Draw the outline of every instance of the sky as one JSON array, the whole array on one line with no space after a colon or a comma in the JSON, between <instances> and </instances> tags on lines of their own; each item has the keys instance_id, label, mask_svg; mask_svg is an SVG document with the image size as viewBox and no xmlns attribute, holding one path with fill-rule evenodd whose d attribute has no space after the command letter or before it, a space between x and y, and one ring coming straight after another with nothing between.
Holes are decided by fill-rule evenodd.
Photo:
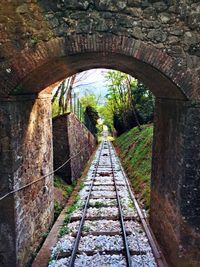
<instances>
[{"instance_id":1,"label":"sky","mask_svg":"<svg viewBox=\"0 0 200 267\"><path fill-rule=\"evenodd\" d=\"M102 99L106 94L107 93L106 82L104 75L110 70L104 69L93 69L88 71L80 73L80 77L82 77L82 79L75 84L75 88L74 89L75 93L78 93L80 97L87 91L94 93L99 97L100 95Z\"/></svg>"}]
</instances>

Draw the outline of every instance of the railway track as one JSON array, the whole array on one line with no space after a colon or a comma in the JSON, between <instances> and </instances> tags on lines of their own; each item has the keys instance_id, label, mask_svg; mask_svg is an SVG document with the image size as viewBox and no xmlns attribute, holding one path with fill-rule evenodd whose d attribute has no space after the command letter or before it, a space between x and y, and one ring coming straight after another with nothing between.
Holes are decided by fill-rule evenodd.
<instances>
[{"instance_id":1,"label":"railway track","mask_svg":"<svg viewBox=\"0 0 200 267\"><path fill-rule=\"evenodd\" d=\"M52 250L52 259L49 264L49 267L60 267L65 266L74 267L81 267L85 266L90 267L121 267L125 266L140 267L145 267L164 266L160 253L156 246L143 216L132 193L122 167L110 142L104 140L97 151L95 159L92 163L84 183L84 188L79 192L80 198L77 204L77 207L71 215L70 221L66 227L67 231L59 240Z\"/></svg>"}]
</instances>

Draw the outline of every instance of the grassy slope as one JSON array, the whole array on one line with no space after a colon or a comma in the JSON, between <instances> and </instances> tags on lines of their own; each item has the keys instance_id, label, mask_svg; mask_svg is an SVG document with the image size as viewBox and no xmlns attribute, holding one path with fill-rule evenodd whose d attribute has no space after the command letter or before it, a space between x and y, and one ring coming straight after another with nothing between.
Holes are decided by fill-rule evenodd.
<instances>
[{"instance_id":1,"label":"grassy slope","mask_svg":"<svg viewBox=\"0 0 200 267\"><path fill-rule=\"evenodd\" d=\"M150 204L150 185L151 165L152 149L153 125L143 125L141 133L137 127L132 129L128 132L123 134L114 141L114 144L117 149L119 155L122 160L122 164L126 171L136 194L141 202L143 203L145 208L148 209Z\"/></svg>"}]
</instances>

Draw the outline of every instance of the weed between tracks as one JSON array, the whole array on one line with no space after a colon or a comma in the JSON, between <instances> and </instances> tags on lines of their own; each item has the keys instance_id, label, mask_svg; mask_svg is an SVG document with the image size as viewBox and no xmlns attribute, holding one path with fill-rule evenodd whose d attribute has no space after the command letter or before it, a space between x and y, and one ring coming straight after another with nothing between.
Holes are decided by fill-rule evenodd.
<instances>
[{"instance_id":1,"label":"weed between tracks","mask_svg":"<svg viewBox=\"0 0 200 267\"><path fill-rule=\"evenodd\" d=\"M104 203L102 202L97 201L93 204L90 204L91 207L99 208L104 206Z\"/></svg>"}]
</instances>

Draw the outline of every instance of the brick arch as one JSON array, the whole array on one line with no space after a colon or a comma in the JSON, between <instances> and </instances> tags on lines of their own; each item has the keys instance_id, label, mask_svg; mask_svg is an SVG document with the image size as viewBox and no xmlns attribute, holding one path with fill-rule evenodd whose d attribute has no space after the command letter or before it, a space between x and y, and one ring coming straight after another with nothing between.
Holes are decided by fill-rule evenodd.
<instances>
[{"instance_id":1,"label":"brick arch","mask_svg":"<svg viewBox=\"0 0 200 267\"><path fill-rule=\"evenodd\" d=\"M89 69L102 67L120 70L126 72L139 79L149 86L155 95L160 98L187 99L199 99L200 95L197 91L199 83L198 78L188 70L178 66L177 62L173 60L170 56L154 47L141 41L129 37L109 35L105 34L99 35L75 35L68 38L59 38L51 39L49 42L38 44L32 52L28 51L23 51L14 57L0 74L1 82L1 95L16 94L37 93L54 83L78 72Z\"/></svg>"},{"instance_id":2,"label":"brick arch","mask_svg":"<svg viewBox=\"0 0 200 267\"><path fill-rule=\"evenodd\" d=\"M9 121L4 128L8 129L8 134L1 131L0 144L3 149L2 158L8 162L0 171L6 174L8 170L14 181L22 179L26 184L27 173L19 173L19 177L15 174L9 164L20 170L20 164L25 166L27 161L27 155L45 156L44 150L51 155L51 99L42 94L38 97L34 95L47 88L51 90L53 84L73 74L87 69L103 67L120 70L128 73L144 82L156 96L156 107L152 170L150 221L153 229L172 266L189 267L191 262L197 262L200 257L199 248L200 237L199 228L199 190L196 191L198 180L200 157L199 153L200 147L199 137L200 127L200 109L197 101L187 101L200 98L198 77L190 71L179 66L170 56L153 46L133 38L106 34L94 34L92 35L75 35L68 38L56 38L44 43L38 43L33 50L22 51L6 62L4 70L0 74L0 88L1 96L7 96L1 99L1 107L8 115ZM41 176L37 161L33 161L31 156L30 178L36 169ZM9 222L11 226L16 225L15 219L11 218ZM40 150L29 144L36 144L38 139ZM44 161L48 168L52 168L51 162ZM17 249L26 251L25 245ZM21 151L23 147L23 157L18 157ZM18 97L6 97L14 94L19 95ZM24 236L15 238L20 241L20 237L23 241ZM37 137L42 134L43 140ZM7 182L10 176L5 176ZM19 257L21 261L25 261L25 259ZM13 149L7 149L10 145ZM47 211L50 210L47 203ZM42 211L39 218L42 219ZM9 139L5 136L10 134ZM48 142L43 142L44 138ZM11 260L15 259L15 255Z\"/></svg>"}]
</instances>

